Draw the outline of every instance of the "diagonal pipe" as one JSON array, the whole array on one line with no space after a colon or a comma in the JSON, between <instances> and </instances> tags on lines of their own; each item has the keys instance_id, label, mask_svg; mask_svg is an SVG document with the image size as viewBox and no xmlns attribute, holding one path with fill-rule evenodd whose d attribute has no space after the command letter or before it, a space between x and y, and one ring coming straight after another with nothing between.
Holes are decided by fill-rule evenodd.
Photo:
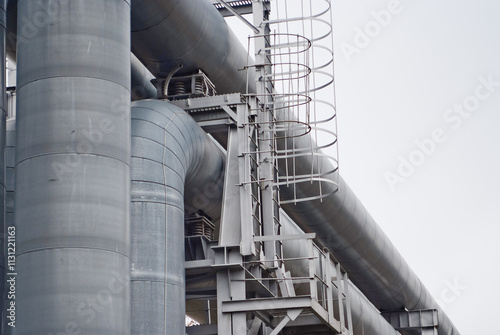
<instances>
[{"instance_id":1,"label":"diagonal pipe","mask_svg":"<svg viewBox=\"0 0 500 335\"><path fill-rule=\"evenodd\" d=\"M460 335L455 327L395 248L340 176L339 191L320 201L283 206L289 214L305 231L316 231L325 246L329 247L350 274L352 280L377 308L388 311L405 309L438 309L440 321L439 335ZM143 0L134 2L132 9L132 41L133 49L140 60L156 75L167 73L181 58L185 68L202 68L223 91L229 88L234 92L238 86L240 92L245 92L243 82L247 79L245 73L237 70L242 67L236 63L227 62L226 54L230 54L241 63L245 59L247 52L234 38L232 33L227 32L227 26L216 9L208 5L209 1L179 0L159 0L150 5ZM319 161L326 172L330 170L327 161ZM312 192L304 185L299 191L305 194ZM304 167L311 166L305 157L303 162L297 162ZM304 146L310 144L311 139L303 136ZM289 196L284 188L283 193L285 198ZM215 54L224 56L210 57Z\"/></svg>"}]
</instances>

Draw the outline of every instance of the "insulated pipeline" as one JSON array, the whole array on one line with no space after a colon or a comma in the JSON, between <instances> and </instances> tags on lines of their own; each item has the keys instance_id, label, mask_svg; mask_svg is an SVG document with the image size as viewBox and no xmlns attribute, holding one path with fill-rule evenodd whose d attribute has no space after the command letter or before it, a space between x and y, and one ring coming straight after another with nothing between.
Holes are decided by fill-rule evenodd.
<instances>
[{"instance_id":1,"label":"insulated pipeline","mask_svg":"<svg viewBox=\"0 0 500 335\"><path fill-rule=\"evenodd\" d=\"M130 187L130 6L129 0L101 0L41 1L19 0L18 5L18 30L22 29L22 24L50 11L57 14L49 24L39 26L28 43L17 43L17 113L15 187L17 250L16 335L76 333L100 335L130 335L129 235Z\"/></svg>"},{"instance_id":2,"label":"insulated pipeline","mask_svg":"<svg viewBox=\"0 0 500 335\"><path fill-rule=\"evenodd\" d=\"M218 220L220 212L225 162L224 154L192 118L181 109L166 102L154 100L143 100L132 103L132 142L131 233L131 249L132 335L151 334L184 334L185 308L184 237L184 219L185 211L189 214L200 210L214 221Z\"/></svg>"},{"instance_id":3,"label":"insulated pipeline","mask_svg":"<svg viewBox=\"0 0 500 335\"><path fill-rule=\"evenodd\" d=\"M320 201L283 206L289 214L304 230L317 232L324 244L328 246L350 274L353 281L370 300L373 304L382 310L417 309L438 308L440 319L439 335L455 335L459 334L447 316L437 305L421 282L343 180L339 177L340 183L338 192ZM221 64L221 60L228 57L211 57L212 54L225 55L229 49L235 58L244 63L247 52L234 38L223 38L233 34L226 32L227 26L215 9L209 7L209 1L199 1L193 6L194 0L159 0L152 4L143 0L134 2L132 9L133 32L132 37L133 50L138 57L155 75L168 73L181 58L185 68L202 68L210 77L222 70L223 75L213 77L212 81L219 87L240 88L239 92L245 92L238 83L246 82L246 74L239 65L230 63ZM305 156L296 160L297 168L307 170L312 163ZM298 191L306 196L313 191L303 182ZM319 164L325 172L332 168L326 160L320 160ZM310 147L310 137L303 136L303 148ZM289 197L286 187L282 187L283 196ZM327 184L324 191L331 185ZM202 12L199 7L207 11Z\"/></svg>"},{"instance_id":4,"label":"insulated pipeline","mask_svg":"<svg viewBox=\"0 0 500 335\"><path fill-rule=\"evenodd\" d=\"M177 74L183 74L195 72L199 69L203 70L215 85L218 94L226 93L245 92L246 88L246 71L240 71L248 62L245 50L219 13L208 0L133 0L132 5L132 51L146 66L156 76L165 77L181 63L184 68ZM254 83L253 74L251 74L249 83Z\"/></svg>"},{"instance_id":5,"label":"insulated pipeline","mask_svg":"<svg viewBox=\"0 0 500 335\"><path fill-rule=\"evenodd\" d=\"M139 100L157 98L157 90L151 82L154 77L144 66L137 57L133 54L131 54L131 100L134 101Z\"/></svg>"}]
</instances>

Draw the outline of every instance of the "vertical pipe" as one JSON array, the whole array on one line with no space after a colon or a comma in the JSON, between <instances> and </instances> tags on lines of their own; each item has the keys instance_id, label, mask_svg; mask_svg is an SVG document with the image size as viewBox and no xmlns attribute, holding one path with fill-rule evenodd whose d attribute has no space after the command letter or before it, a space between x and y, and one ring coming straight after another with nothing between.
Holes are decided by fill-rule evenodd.
<instances>
[{"instance_id":1,"label":"vertical pipe","mask_svg":"<svg viewBox=\"0 0 500 335\"><path fill-rule=\"evenodd\" d=\"M17 235L17 290L16 294L17 320L14 334L70 334L119 335L130 334L129 241L130 177L130 0L20 0L18 4L17 75L17 110L15 200L16 211L15 220Z\"/></svg>"},{"instance_id":2,"label":"vertical pipe","mask_svg":"<svg viewBox=\"0 0 500 335\"><path fill-rule=\"evenodd\" d=\"M0 0L0 84L0 236L0 292L2 292L2 298L0 299L3 303L3 295L5 284L5 247L4 243L5 211L5 163L4 156L5 142L6 120L6 68L5 70L6 62L5 39L6 33L6 0ZM4 335L3 328L5 319L3 316L5 309L2 302L2 312L0 312L0 332Z\"/></svg>"},{"instance_id":3,"label":"vertical pipe","mask_svg":"<svg viewBox=\"0 0 500 335\"><path fill-rule=\"evenodd\" d=\"M185 333L184 214L197 208L216 221L220 213L221 199L225 162L223 154L196 123L192 117L179 108L162 101L144 100L132 103L132 153L131 168L132 172L131 199L131 259L132 265L131 278L132 313L131 326L133 335L153 334L160 335Z\"/></svg>"}]
</instances>

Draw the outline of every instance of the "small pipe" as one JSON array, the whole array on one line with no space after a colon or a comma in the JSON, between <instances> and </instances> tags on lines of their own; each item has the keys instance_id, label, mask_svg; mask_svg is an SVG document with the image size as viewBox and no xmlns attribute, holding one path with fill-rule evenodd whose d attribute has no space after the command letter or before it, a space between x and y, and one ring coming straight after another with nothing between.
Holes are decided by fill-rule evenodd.
<instances>
[{"instance_id":1,"label":"small pipe","mask_svg":"<svg viewBox=\"0 0 500 335\"><path fill-rule=\"evenodd\" d=\"M158 98L161 99L165 99L168 95L168 90L170 82L173 76L179 71L183 68L183 64L178 64L177 67L174 67L167 76L163 85L162 86L159 82L158 85L158 93L159 91Z\"/></svg>"}]
</instances>

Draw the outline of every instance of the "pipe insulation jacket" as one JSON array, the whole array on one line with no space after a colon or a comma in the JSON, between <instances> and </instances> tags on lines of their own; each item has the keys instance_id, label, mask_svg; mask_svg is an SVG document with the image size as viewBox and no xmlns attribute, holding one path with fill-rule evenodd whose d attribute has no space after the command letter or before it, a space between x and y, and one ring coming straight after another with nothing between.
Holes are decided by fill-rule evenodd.
<instances>
[{"instance_id":1,"label":"pipe insulation jacket","mask_svg":"<svg viewBox=\"0 0 500 335\"><path fill-rule=\"evenodd\" d=\"M166 329L172 330L171 334L180 334L184 328L185 283L184 278L184 200L188 208L199 208L213 219L219 219L225 164L225 155L186 112L164 101L145 100L132 103L132 184L131 188L132 196L131 214L132 234L132 334L165 334ZM354 324L354 335L370 334L377 335L398 334L385 320L360 292L351 286L350 290ZM307 248L305 243L295 242L284 243L285 257L305 257ZM283 220L284 234L297 234L301 232L291 221ZM302 266L298 265L291 270L297 275L308 274L307 262ZM215 285L210 281L202 285ZM203 192L193 191L204 188Z\"/></svg>"},{"instance_id":2,"label":"pipe insulation jacket","mask_svg":"<svg viewBox=\"0 0 500 335\"><path fill-rule=\"evenodd\" d=\"M184 221L185 211L189 214L196 210L200 210L214 221L219 219L221 206L225 160L225 156L221 150L196 123L193 119L181 109L166 102L154 100L144 100L132 103L132 157L131 164L132 176L131 199L131 250L132 334L185 334L185 282L184 259Z\"/></svg>"},{"instance_id":3,"label":"pipe insulation jacket","mask_svg":"<svg viewBox=\"0 0 500 335\"><path fill-rule=\"evenodd\" d=\"M132 101L152 98L156 98L157 94L156 87L150 82L154 77L137 58L135 55L131 54L131 97ZM19 38L21 43L25 43L29 42L26 33L31 31L26 28L37 29L36 25L27 26L19 31L19 35L18 37L17 24L17 4L18 0L8 0L7 11L7 27L6 50L7 57L9 61L15 64L16 62L16 43ZM52 19L47 16L44 18L48 18L47 23L54 19L54 15L57 14L57 11L52 13ZM41 12L42 15L47 13L45 12ZM59 7L53 7L56 9Z\"/></svg>"},{"instance_id":4,"label":"pipe insulation jacket","mask_svg":"<svg viewBox=\"0 0 500 335\"><path fill-rule=\"evenodd\" d=\"M17 234L17 284L16 305L17 309L15 335L58 334L69 331L97 335L130 335L130 287L129 283L130 213L130 0L39 0L19 0L18 5L18 32L25 28L25 22L35 22L42 14L49 22L43 26L39 24L27 43L17 43L17 107L15 203L15 222Z\"/></svg>"},{"instance_id":5,"label":"pipe insulation jacket","mask_svg":"<svg viewBox=\"0 0 500 335\"><path fill-rule=\"evenodd\" d=\"M203 0L133 0L132 5L132 51L146 66L154 76L165 77L181 63L184 67L176 74L187 74L203 70L214 84L218 94L241 92L246 92L246 71L241 71L248 63L247 53L223 18L209 1ZM253 74L250 70L250 83L254 83Z\"/></svg>"},{"instance_id":6,"label":"pipe insulation jacket","mask_svg":"<svg viewBox=\"0 0 500 335\"><path fill-rule=\"evenodd\" d=\"M139 100L157 98L157 91L155 87L151 82L154 77L145 67L135 55L131 53L131 100L134 101Z\"/></svg>"},{"instance_id":7,"label":"pipe insulation jacket","mask_svg":"<svg viewBox=\"0 0 500 335\"><path fill-rule=\"evenodd\" d=\"M339 177L339 191L321 201L307 202L284 206L288 214L306 231L315 231L348 271L354 284L368 297L373 304L382 310L421 309L438 308L440 318L439 335L460 335L457 330L392 244L342 179ZM143 0L133 2L132 13L133 30L132 37L132 46L135 54L155 75L169 72L181 58L185 68L201 68L210 75L223 68L220 82L212 79L216 85L238 87L233 84L246 82L246 71L240 71L236 64L220 64L223 58L210 56L221 52L225 54L229 49L236 59L244 59L247 53L238 41L223 36L232 36L217 10L209 5L208 1L195 2L201 6L193 5L194 0L158 0L151 5ZM307 169L312 165L305 156L297 159L297 166ZM312 192L305 183L300 183L298 191L306 195ZM319 164L326 171L333 170L327 161L320 159ZM310 146L310 137L306 136L301 138L306 148ZM282 187L285 199L287 190ZM207 9L202 13L199 8ZM330 178L337 179L336 175Z\"/></svg>"},{"instance_id":8,"label":"pipe insulation jacket","mask_svg":"<svg viewBox=\"0 0 500 335\"><path fill-rule=\"evenodd\" d=\"M378 311L350 280L348 282L348 297L350 305L353 324L351 328L353 335L363 335L367 334L376 335L399 335L399 333L382 317ZM291 259L295 258L299 261L287 262L286 270L291 272L294 277L309 277L309 260L307 259L309 246L306 240L288 240L283 242L283 251L285 259ZM305 233L296 224L293 220L286 215L281 215L280 220L283 235L295 235ZM338 297L338 290L336 286L332 286L333 297ZM332 277L338 277L336 269ZM337 316L338 309L335 303L335 312ZM346 311L347 306L344 302L344 310ZM320 266L319 260L317 266Z\"/></svg>"},{"instance_id":9,"label":"pipe insulation jacket","mask_svg":"<svg viewBox=\"0 0 500 335\"><path fill-rule=\"evenodd\" d=\"M283 208L304 231L317 233L321 245L328 248L339 261L349 274L351 280L380 311L392 311L430 309L439 309L439 335L459 335L451 321L438 305L418 277L412 270L382 230L370 215L342 178L337 172L326 176L332 181L338 181L338 190L334 192L334 183L321 182L323 194L331 194L322 199L292 204L284 204ZM296 175L306 175L312 171L316 173L334 170L331 163L322 157L304 155L297 158L295 164L290 160L287 165L294 164ZM282 200L293 200L297 191L297 198L315 197L318 193L318 183L297 183L297 188L281 186L280 190ZM312 136L300 136L278 141L279 150L290 149L288 150L314 147ZM280 120L289 119L285 111L276 117ZM285 163L283 158L278 162L283 175Z\"/></svg>"},{"instance_id":10,"label":"pipe insulation jacket","mask_svg":"<svg viewBox=\"0 0 500 335\"><path fill-rule=\"evenodd\" d=\"M128 259L125 251L122 226L128 225L127 212L119 195L126 198L128 183L124 182L127 166L123 146L127 141L122 121L113 122L120 135L108 138L90 151L83 134L96 134L88 129L77 129L69 136L67 130L82 124L95 125L96 115L85 118L93 110L101 111L124 107L119 96L129 95L130 77L123 79L128 72L122 65L129 49L122 46L127 43L121 33L128 20L125 16L117 15L98 22L88 18L111 13L103 9L104 1L89 0L55 1L36 1L20 0L19 17L29 21L35 13L46 12L39 4L59 3L58 21L40 28L29 43L19 43L19 66L24 68L18 73L19 99L20 148L16 152L20 177L16 177L17 224L24 249L19 251L18 266L31 275L19 279L18 286L31 289L30 294L18 295L20 324L27 325L26 319L35 319L20 334L31 334L35 324L43 330L61 332L61 318L73 317L78 326L87 326L81 315L88 303L82 296L97 289L96 281L105 282L109 275L108 269L115 269L121 278ZM341 178L338 192L320 203L291 205L286 209L305 231L317 231L350 273L351 277L377 307L386 310L401 308L433 308L437 306L427 291ZM214 8L193 0L135 0L132 9L133 33L132 42L134 51L155 75L166 75L182 61L185 70L203 69L216 85L219 93L245 91L246 73L238 70L246 63L246 53ZM119 307L99 316L92 329L93 334L116 334L103 323L116 325L123 314ZM439 335L460 334L440 308ZM95 49L100 39L122 42L104 44L101 50ZM86 52L100 61L88 62L80 56ZM74 314L75 304L67 305L69 300L78 302L84 309ZM77 15L68 15L68 7L83 8ZM104 2L111 7L125 1L112 0ZM64 136L70 138L70 150L65 147L69 141L57 141ZM126 292L122 292L121 298L126 310ZM19 38L9 33L9 44ZM50 281L58 278L59 291ZM116 262L97 262L102 257ZM104 252L113 253L111 246L115 246L114 258ZM91 10L97 3L102 7L98 10ZM106 216L112 220L101 220L97 216ZM99 175L89 183L90 175ZM111 161L118 164L110 170ZM305 188L300 191L306 194L311 191ZM9 0L9 14L12 3L17 1ZM113 235L107 231L113 225ZM63 263L57 268L57 260ZM56 308L63 301L67 302Z\"/></svg>"}]
</instances>

